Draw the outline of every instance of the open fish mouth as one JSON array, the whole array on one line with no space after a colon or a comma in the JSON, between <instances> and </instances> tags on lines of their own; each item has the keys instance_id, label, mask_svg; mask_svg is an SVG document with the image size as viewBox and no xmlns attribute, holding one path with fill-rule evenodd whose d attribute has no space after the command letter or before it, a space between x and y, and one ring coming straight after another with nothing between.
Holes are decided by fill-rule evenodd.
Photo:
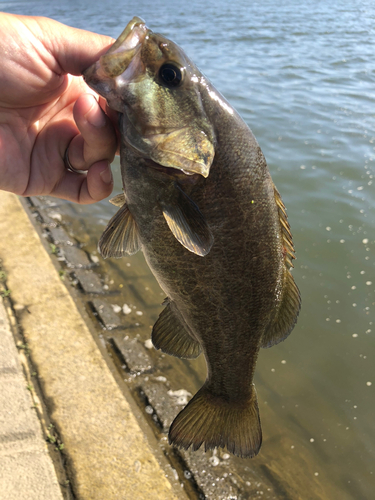
<instances>
[{"instance_id":1,"label":"open fish mouth","mask_svg":"<svg viewBox=\"0 0 375 500\"><path fill-rule=\"evenodd\" d=\"M105 54L100 57L96 64L89 67L83 74L85 81L93 88L101 84L102 80L115 78L125 72L136 54L140 50L147 35L150 31L143 20L138 17L134 17L128 24L116 41Z\"/></svg>"},{"instance_id":2,"label":"open fish mouth","mask_svg":"<svg viewBox=\"0 0 375 500\"><path fill-rule=\"evenodd\" d=\"M107 52L106 55L115 52L122 46L126 50L130 50L143 41L145 37L147 31L149 31L143 19L135 16L128 24L120 35L115 42Z\"/></svg>"},{"instance_id":3,"label":"open fish mouth","mask_svg":"<svg viewBox=\"0 0 375 500\"><path fill-rule=\"evenodd\" d=\"M107 53L100 57L99 61L105 75L111 78L114 78L125 72L134 57L141 47L149 31L144 21L140 18L134 17L128 24L122 33Z\"/></svg>"}]
</instances>

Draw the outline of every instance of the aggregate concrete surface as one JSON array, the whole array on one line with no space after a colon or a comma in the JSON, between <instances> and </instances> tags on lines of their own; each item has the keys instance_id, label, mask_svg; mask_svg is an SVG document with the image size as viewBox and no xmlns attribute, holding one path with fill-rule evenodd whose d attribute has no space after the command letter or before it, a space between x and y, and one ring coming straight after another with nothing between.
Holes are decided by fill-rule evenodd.
<instances>
[{"instance_id":1,"label":"aggregate concrete surface","mask_svg":"<svg viewBox=\"0 0 375 500\"><path fill-rule=\"evenodd\" d=\"M174 491L155 455L128 401L120 389L73 300L70 296L19 199L14 195L0 191L0 257L13 307L17 310L17 318L29 348L32 362L35 367L49 414L64 445L63 452L75 498L87 500L139 500L148 499L177 500ZM5 310L0 300L0 499L14 500L53 500L62 498L56 475L42 436L40 424L29 396ZM182 491L178 498L186 498Z\"/></svg>"},{"instance_id":2,"label":"aggregate concrete surface","mask_svg":"<svg viewBox=\"0 0 375 500\"><path fill-rule=\"evenodd\" d=\"M32 407L33 402L26 388L26 381L18 357L18 353L11 330L7 314L3 302L0 298L0 500L38 500L42 499L59 500L63 498L53 465L43 438L40 424L35 411Z\"/></svg>"}]
</instances>

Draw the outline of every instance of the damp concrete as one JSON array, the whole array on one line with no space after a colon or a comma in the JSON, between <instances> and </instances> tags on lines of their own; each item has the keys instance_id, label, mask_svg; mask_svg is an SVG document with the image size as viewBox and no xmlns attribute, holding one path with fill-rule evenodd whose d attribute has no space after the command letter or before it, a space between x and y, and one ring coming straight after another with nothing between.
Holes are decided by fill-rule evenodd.
<instances>
[{"instance_id":1,"label":"damp concrete","mask_svg":"<svg viewBox=\"0 0 375 500\"><path fill-rule=\"evenodd\" d=\"M42 431L27 384L14 340L8 315L2 299L0 297L0 486L0 500L38 500L42 499L63 500L62 494L51 458L49 455Z\"/></svg>"},{"instance_id":2,"label":"damp concrete","mask_svg":"<svg viewBox=\"0 0 375 500\"><path fill-rule=\"evenodd\" d=\"M59 448L74 497L87 500L134 500L151 499L174 500L187 498L183 490L178 491L166 477L165 465L155 449L153 441L144 429L144 423L114 375L93 337L85 319L65 285L34 225L19 198L0 190L0 255L3 280L2 297L13 313L28 349L29 359L38 380L45 406L58 436ZM63 498L43 437L40 424L27 392L27 382L17 361L17 351L9 326L9 318L0 302L0 396L6 400L0 407L0 422L4 422L0 439L0 499L35 499L47 498L53 500ZM64 257L67 248L74 249L72 269L86 269L92 266L89 260L80 263L79 249L66 243L70 240L63 234L55 234L56 241L65 240Z\"/></svg>"}]
</instances>

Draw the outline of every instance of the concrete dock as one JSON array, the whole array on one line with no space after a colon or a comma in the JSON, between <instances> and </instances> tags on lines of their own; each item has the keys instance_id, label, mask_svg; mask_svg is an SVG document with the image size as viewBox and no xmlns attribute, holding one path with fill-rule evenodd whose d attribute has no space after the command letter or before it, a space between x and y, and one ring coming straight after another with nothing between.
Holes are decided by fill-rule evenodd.
<instances>
[{"instance_id":1,"label":"concrete dock","mask_svg":"<svg viewBox=\"0 0 375 500\"><path fill-rule=\"evenodd\" d=\"M0 500L52 500L72 498L90 500L134 500L151 499L174 500L187 498L183 490L179 491L166 476L162 455L144 427L142 417L116 381L116 374L110 369L74 301L61 280L59 274L29 216L18 197L0 190L0 448Z\"/></svg>"}]
</instances>

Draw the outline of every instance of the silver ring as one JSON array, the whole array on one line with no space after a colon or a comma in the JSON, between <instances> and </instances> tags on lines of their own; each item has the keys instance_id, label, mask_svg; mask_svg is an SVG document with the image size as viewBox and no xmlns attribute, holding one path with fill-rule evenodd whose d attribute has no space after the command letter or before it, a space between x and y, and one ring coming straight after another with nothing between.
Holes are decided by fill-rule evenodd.
<instances>
[{"instance_id":1,"label":"silver ring","mask_svg":"<svg viewBox=\"0 0 375 500\"><path fill-rule=\"evenodd\" d=\"M68 154L69 144L65 151L64 158L64 163L67 170L78 174L86 173L86 171L75 169L72 165L69 159L69 152Z\"/></svg>"}]
</instances>

